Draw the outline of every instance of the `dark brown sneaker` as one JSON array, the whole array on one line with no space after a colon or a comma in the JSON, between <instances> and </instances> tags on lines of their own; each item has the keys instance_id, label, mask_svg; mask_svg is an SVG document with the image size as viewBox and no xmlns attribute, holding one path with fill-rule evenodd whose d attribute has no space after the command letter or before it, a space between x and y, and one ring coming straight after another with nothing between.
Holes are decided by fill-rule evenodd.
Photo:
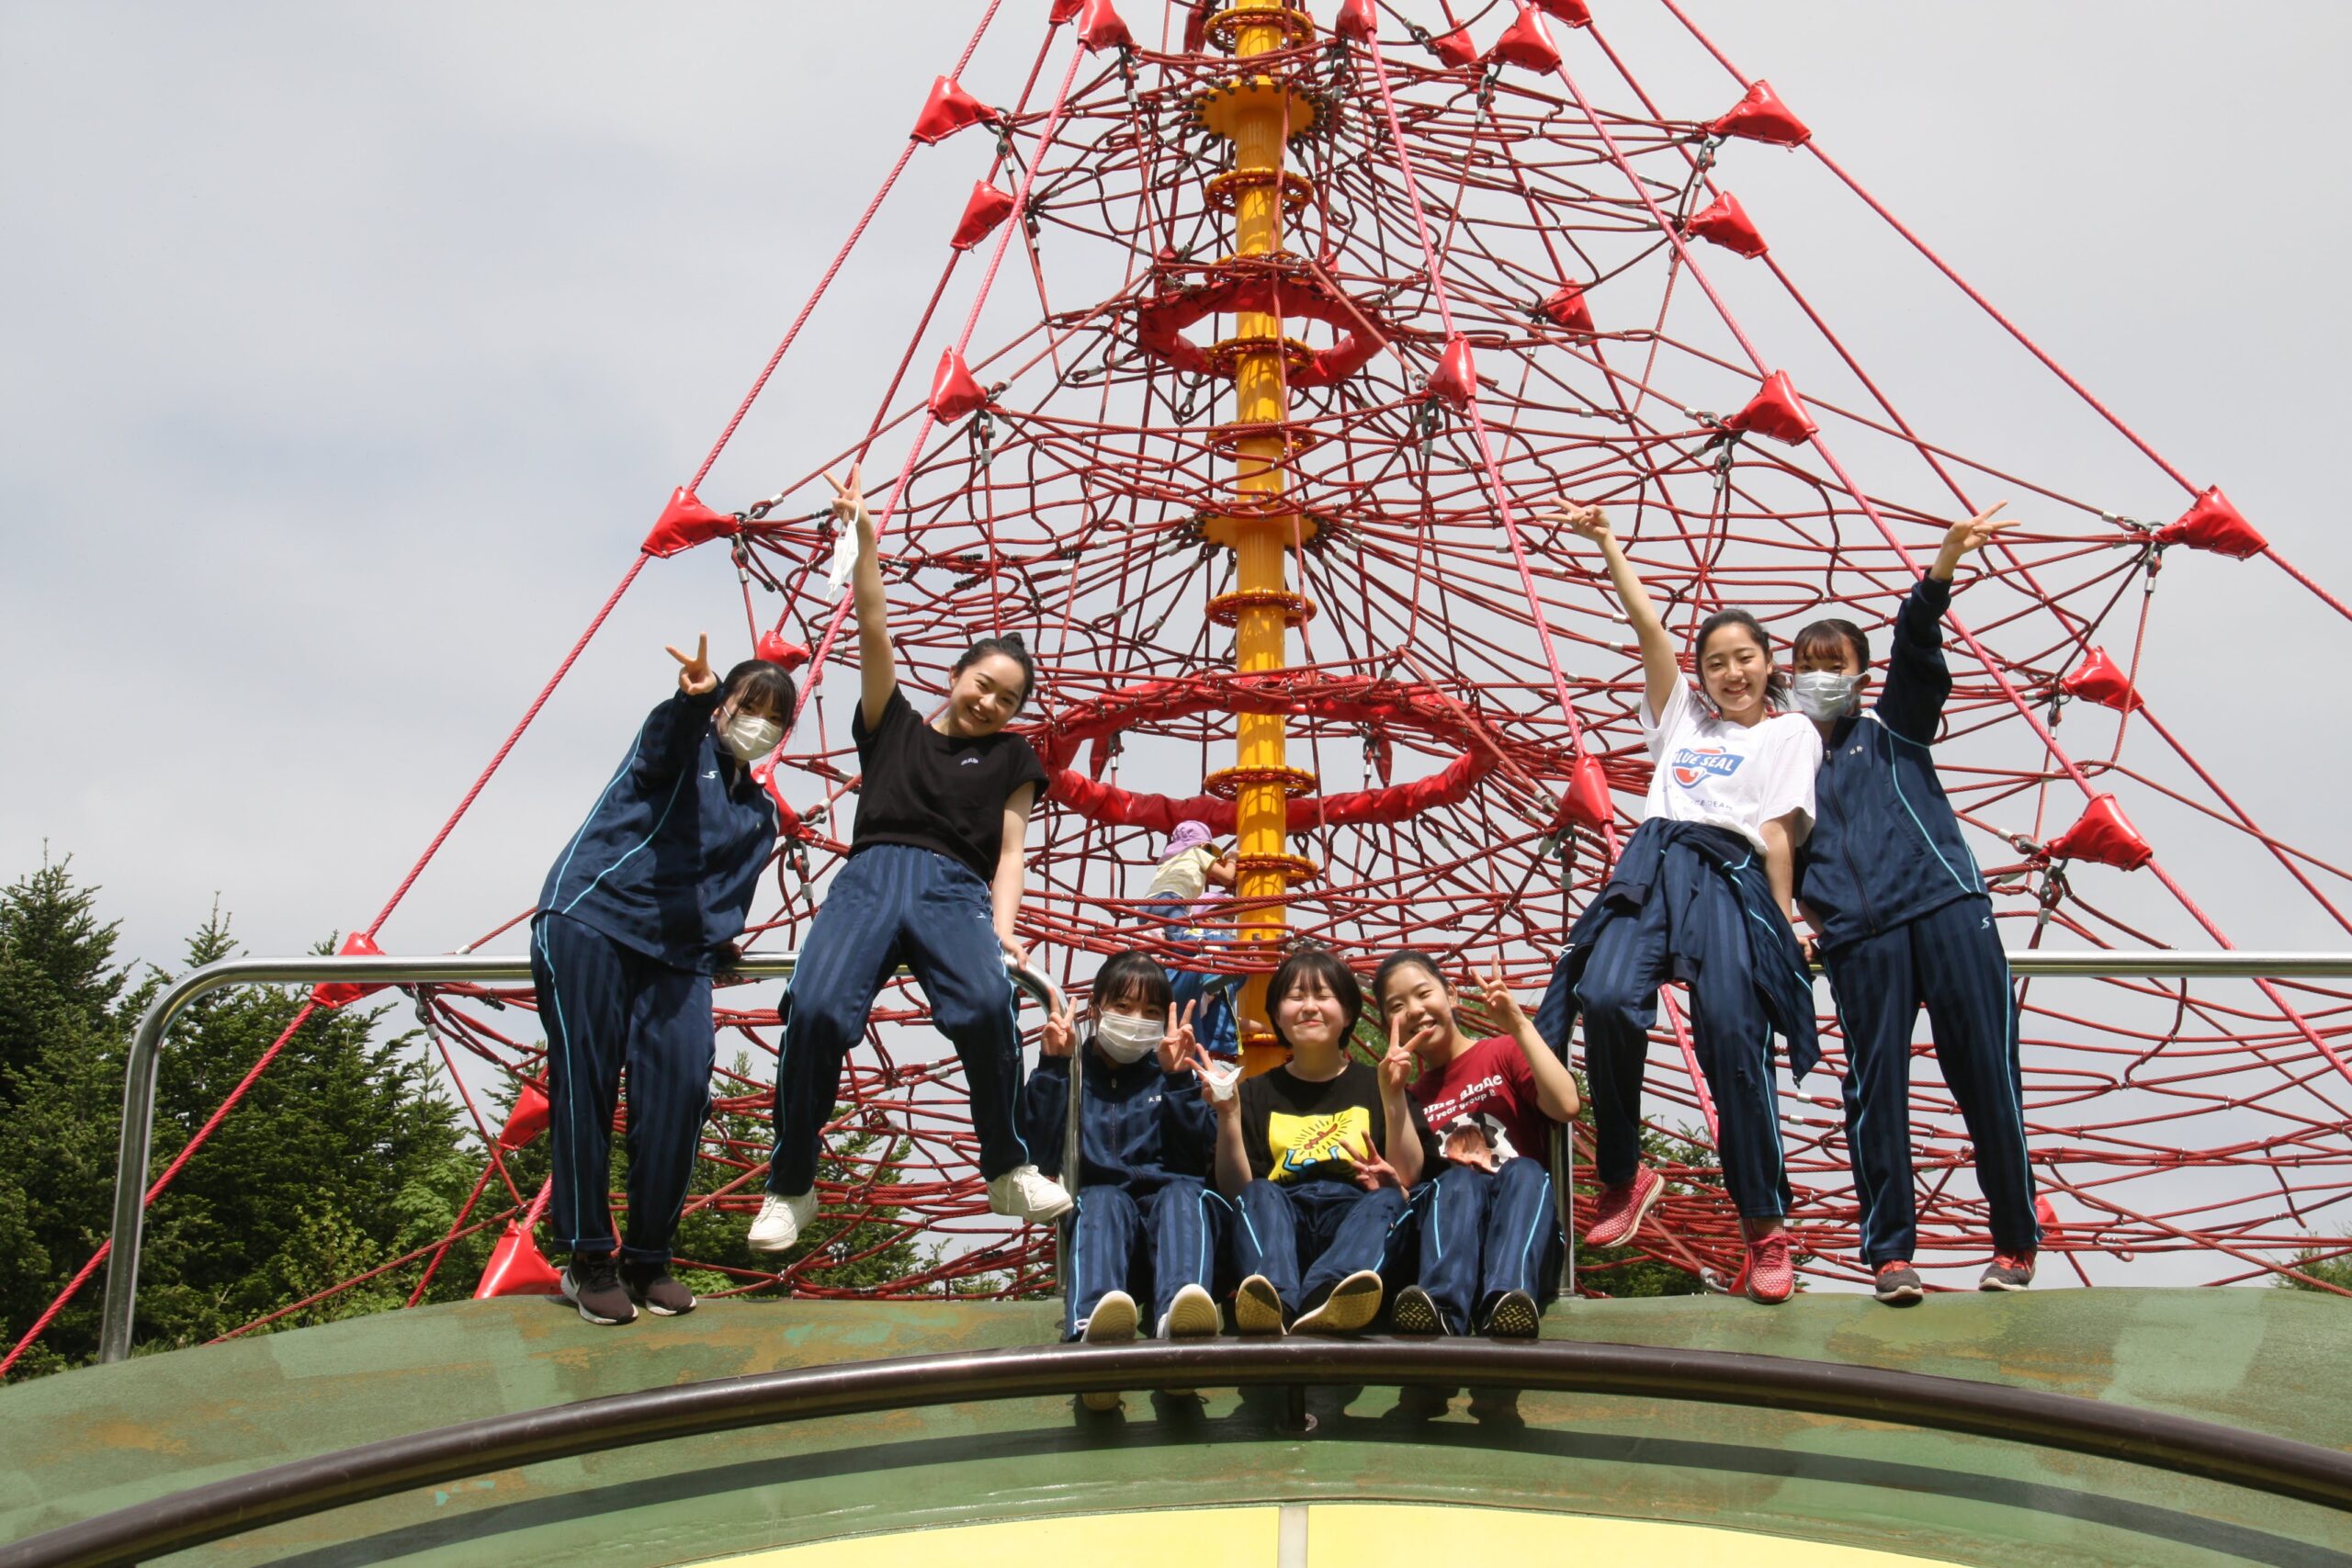
<instances>
[{"instance_id":1,"label":"dark brown sneaker","mask_svg":"<svg viewBox=\"0 0 2352 1568\"><path fill-rule=\"evenodd\" d=\"M2031 1284L2035 1271L2035 1254L2030 1252L2018 1255L1996 1254L1980 1280L1979 1290L1986 1292L2013 1292L2025 1290Z\"/></svg>"},{"instance_id":2,"label":"dark brown sneaker","mask_svg":"<svg viewBox=\"0 0 2352 1568\"><path fill-rule=\"evenodd\" d=\"M560 1293L574 1305L584 1321L600 1325L621 1325L634 1321L637 1313L628 1292L622 1285L614 1258L582 1258L575 1256L562 1271L560 1278Z\"/></svg>"},{"instance_id":3,"label":"dark brown sneaker","mask_svg":"<svg viewBox=\"0 0 2352 1568\"><path fill-rule=\"evenodd\" d=\"M667 1266L659 1264L624 1264L621 1272L624 1285L630 1298L656 1315L672 1317L683 1315L695 1310L698 1301L690 1291L672 1276Z\"/></svg>"},{"instance_id":4,"label":"dark brown sneaker","mask_svg":"<svg viewBox=\"0 0 2352 1568\"><path fill-rule=\"evenodd\" d=\"M1924 1288L1919 1276L1907 1260L1894 1260L1879 1266L1875 1273L1874 1295L1880 1303L1894 1306L1915 1305L1924 1298Z\"/></svg>"}]
</instances>

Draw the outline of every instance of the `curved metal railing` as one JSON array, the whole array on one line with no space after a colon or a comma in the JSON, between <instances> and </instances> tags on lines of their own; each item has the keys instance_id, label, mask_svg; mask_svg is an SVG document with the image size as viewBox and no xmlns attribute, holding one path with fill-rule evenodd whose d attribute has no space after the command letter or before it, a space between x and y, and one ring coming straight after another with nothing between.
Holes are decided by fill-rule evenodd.
<instances>
[{"instance_id":1,"label":"curved metal railing","mask_svg":"<svg viewBox=\"0 0 2352 1568\"><path fill-rule=\"evenodd\" d=\"M1589 1393L1768 1408L2008 1440L2151 1467L2352 1512L2352 1454L2197 1419L2049 1392L1912 1372L1758 1355L1584 1342L1516 1343L1474 1339L1325 1340L1300 1337L1022 1348L808 1368L647 1390L476 1420L275 1466L140 1504L0 1548L0 1568L108 1568L353 1504L498 1470L626 1447L762 1426L949 1404L1159 1387L1357 1384L1377 1387L1497 1385L1545 1393Z\"/></svg>"}]
</instances>

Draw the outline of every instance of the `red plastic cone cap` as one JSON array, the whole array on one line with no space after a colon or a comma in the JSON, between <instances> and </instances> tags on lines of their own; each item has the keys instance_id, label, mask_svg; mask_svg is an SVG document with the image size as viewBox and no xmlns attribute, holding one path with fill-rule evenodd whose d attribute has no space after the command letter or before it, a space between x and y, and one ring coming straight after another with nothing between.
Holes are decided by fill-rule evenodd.
<instances>
[{"instance_id":1,"label":"red plastic cone cap","mask_svg":"<svg viewBox=\"0 0 2352 1568\"><path fill-rule=\"evenodd\" d=\"M2191 547L2244 559L2267 550L2267 540L2253 528L2216 486L2204 491L2179 519L2156 532L2155 542L2160 545L2186 544Z\"/></svg>"},{"instance_id":2,"label":"red plastic cone cap","mask_svg":"<svg viewBox=\"0 0 2352 1568\"><path fill-rule=\"evenodd\" d=\"M1805 444L1817 431L1786 372L1777 370L1765 378L1748 403L1724 423L1731 430L1765 435L1792 446Z\"/></svg>"},{"instance_id":3,"label":"red plastic cone cap","mask_svg":"<svg viewBox=\"0 0 2352 1568\"><path fill-rule=\"evenodd\" d=\"M1541 316L1570 333L1589 337L1596 333L1596 326L1581 288L1572 285L1563 287L1547 297L1536 309Z\"/></svg>"},{"instance_id":4,"label":"red plastic cone cap","mask_svg":"<svg viewBox=\"0 0 2352 1568\"><path fill-rule=\"evenodd\" d=\"M1604 828L1611 818L1612 809L1606 775L1597 758L1588 755L1578 758L1573 768L1569 786L1551 828L1555 834L1572 824L1597 831Z\"/></svg>"},{"instance_id":5,"label":"red plastic cone cap","mask_svg":"<svg viewBox=\"0 0 2352 1568\"><path fill-rule=\"evenodd\" d=\"M2047 1195L2037 1195L2034 1201L2034 1210L2037 1222L2043 1230L2047 1231L2060 1228L2053 1208Z\"/></svg>"},{"instance_id":6,"label":"red plastic cone cap","mask_svg":"<svg viewBox=\"0 0 2352 1568\"><path fill-rule=\"evenodd\" d=\"M1426 387L1426 394L1442 400L1457 410L1465 408L1476 394L1476 378L1471 347L1466 339L1458 333L1450 338Z\"/></svg>"},{"instance_id":7,"label":"red plastic cone cap","mask_svg":"<svg viewBox=\"0 0 2352 1568\"><path fill-rule=\"evenodd\" d=\"M505 1122L496 1137L497 1146L505 1151L517 1150L528 1145L548 1126L550 1119L550 1106L542 1083L535 1078L523 1081Z\"/></svg>"},{"instance_id":8,"label":"red plastic cone cap","mask_svg":"<svg viewBox=\"0 0 2352 1568\"><path fill-rule=\"evenodd\" d=\"M1535 0L1537 9L1572 28L1585 28L1590 25L1592 18L1587 0Z\"/></svg>"},{"instance_id":9,"label":"red plastic cone cap","mask_svg":"<svg viewBox=\"0 0 2352 1568\"><path fill-rule=\"evenodd\" d=\"M476 1301L509 1296L558 1294L560 1288L560 1277L537 1247L529 1232L513 1222L507 1224L473 1294Z\"/></svg>"},{"instance_id":10,"label":"red plastic cone cap","mask_svg":"<svg viewBox=\"0 0 2352 1568\"><path fill-rule=\"evenodd\" d=\"M731 514L717 512L701 502L692 491L680 487L674 492L639 548L645 553L661 558L669 558L709 540L734 535L741 525Z\"/></svg>"},{"instance_id":11,"label":"red plastic cone cap","mask_svg":"<svg viewBox=\"0 0 2352 1568\"><path fill-rule=\"evenodd\" d=\"M1336 35L1356 42L1365 42L1373 39L1376 30L1376 20L1373 0L1345 0L1331 27Z\"/></svg>"},{"instance_id":12,"label":"red plastic cone cap","mask_svg":"<svg viewBox=\"0 0 2352 1568\"><path fill-rule=\"evenodd\" d=\"M985 181L975 182L972 193L951 239L952 248L967 252L977 245L998 227L1014 209L1015 200L1012 195Z\"/></svg>"},{"instance_id":13,"label":"red plastic cone cap","mask_svg":"<svg viewBox=\"0 0 2352 1568\"><path fill-rule=\"evenodd\" d=\"M953 423L986 405L987 395L971 375L960 352L952 347L944 351L936 371L928 403L932 415L943 423Z\"/></svg>"},{"instance_id":14,"label":"red plastic cone cap","mask_svg":"<svg viewBox=\"0 0 2352 1568\"><path fill-rule=\"evenodd\" d=\"M1048 17L1049 27L1057 27L1078 16L1083 7L1084 0L1054 0Z\"/></svg>"},{"instance_id":15,"label":"red plastic cone cap","mask_svg":"<svg viewBox=\"0 0 2352 1568\"><path fill-rule=\"evenodd\" d=\"M776 664L790 671L808 662L811 653L805 645L786 639L780 633L771 630L761 635L755 645L755 658Z\"/></svg>"},{"instance_id":16,"label":"red plastic cone cap","mask_svg":"<svg viewBox=\"0 0 2352 1568\"><path fill-rule=\"evenodd\" d=\"M913 139L927 145L935 144L968 126L990 119L991 112L948 77L938 77L911 132Z\"/></svg>"},{"instance_id":17,"label":"red plastic cone cap","mask_svg":"<svg viewBox=\"0 0 2352 1568\"><path fill-rule=\"evenodd\" d=\"M2045 848L2051 858L2087 861L2128 871L2140 869L2153 859L2153 850L2123 813L2113 794L2102 794L2093 797L2080 820Z\"/></svg>"},{"instance_id":18,"label":"red plastic cone cap","mask_svg":"<svg viewBox=\"0 0 2352 1568\"><path fill-rule=\"evenodd\" d=\"M1517 20L1498 38L1489 57L1533 72L1547 73L1557 70L1562 59L1551 39L1541 13L1529 6L1521 6Z\"/></svg>"},{"instance_id":19,"label":"red plastic cone cap","mask_svg":"<svg viewBox=\"0 0 2352 1568\"><path fill-rule=\"evenodd\" d=\"M1078 24L1080 39L1090 52L1099 52L1106 50L1133 48L1133 39L1125 24L1109 0L1085 0Z\"/></svg>"},{"instance_id":20,"label":"red plastic cone cap","mask_svg":"<svg viewBox=\"0 0 2352 1568\"><path fill-rule=\"evenodd\" d=\"M1430 39L1430 47L1442 62L1452 68L1474 63L1478 55L1465 29L1457 28L1451 33Z\"/></svg>"},{"instance_id":21,"label":"red plastic cone cap","mask_svg":"<svg viewBox=\"0 0 2352 1568\"><path fill-rule=\"evenodd\" d=\"M1736 106L1706 127L1713 134L1793 147L1809 141L1811 130L1786 107L1764 81L1758 79Z\"/></svg>"},{"instance_id":22,"label":"red plastic cone cap","mask_svg":"<svg viewBox=\"0 0 2352 1568\"><path fill-rule=\"evenodd\" d=\"M1734 196L1725 191L1706 208L1688 220L1683 230L1687 236L1704 239L1750 259L1763 255L1769 249L1759 231Z\"/></svg>"},{"instance_id":23,"label":"red plastic cone cap","mask_svg":"<svg viewBox=\"0 0 2352 1568\"><path fill-rule=\"evenodd\" d=\"M311 998L315 1005L330 1009L339 1008L386 987L382 986L339 982L322 984L312 988ZM381 951L374 941L363 931L355 931L346 937L337 950L337 956L381 956Z\"/></svg>"},{"instance_id":24,"label":"red plastic cone cap","mask_svg":"<svg viewBox=\"0 0 2352 1568\"><path fill-rule=\"evenodd\" d=\"M2067 694L2127 713L2137 710L2143 704L2127 674L2101 649L2094 649L2081 666L2060 681L2060 689Z\"/></svg>"}]
</instances>

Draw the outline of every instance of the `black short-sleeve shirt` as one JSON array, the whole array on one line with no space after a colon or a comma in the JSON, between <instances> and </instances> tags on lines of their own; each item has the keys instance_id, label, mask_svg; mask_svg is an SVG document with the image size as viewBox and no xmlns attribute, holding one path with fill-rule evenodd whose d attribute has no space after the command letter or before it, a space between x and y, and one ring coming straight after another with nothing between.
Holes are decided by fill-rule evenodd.
<instances>
[{"instance_id":1,"label":"black short-sleeve shirt","mask_svg":"<svg viewBox=\"0 0 2352 1568\"><path fill-rule=\"evenodd\" d=\"M984 882L992 881L1001 846L1003 807L1018 789L1047 779L1043 764L1025 738L1003 732L971 738L944 735L924 721L899 687L894 689L879 724L868 728L862 700L851 725L863 772L851 853L876 844L899 844L932 850L970 868Z\"/></svg>"},{"instance_id":2,"label":"black short-sleeve shirt","mask_svg":"<svg viewBox=\"0 0 2352 1568\"><path fill-rule=\"evenodd\" d=\"M1383 1159L1392 1160L1375 1068L1351 1059L1338 1077L1321 1083L1299 1077L1282 1066L1244 1082L1239 1092L1244 1146L1253 1178L1284 1183L1315 1180L1354 1181L1356 1163L1352 1151L1368 1139ZM1424 1171L1436 1171L1440 1148L1419 1107L1408 1102L1414 1132L1421 1145Z\"/></svg>"}]
</instances>

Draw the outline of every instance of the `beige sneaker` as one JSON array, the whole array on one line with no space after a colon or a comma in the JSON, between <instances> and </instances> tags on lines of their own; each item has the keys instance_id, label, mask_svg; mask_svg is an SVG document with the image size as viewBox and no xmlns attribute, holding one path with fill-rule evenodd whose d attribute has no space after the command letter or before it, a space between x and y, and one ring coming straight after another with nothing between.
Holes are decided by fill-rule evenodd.
<instances>
[{"instance_id":1,"label":"beige sneaker","mask_svg":"<svg viewBox=\"0 0 2352 1568\"><path fill-rule=\"evenodd\" d=\"M1333 1336L1356 1334L1370 1325L1379 1313L1385 1291L1378 1273L1361 1269L1338 1282L1322 1303L1301 1317L1294 1328L1296 1333Z\"/></svg>"}]
</instances>

